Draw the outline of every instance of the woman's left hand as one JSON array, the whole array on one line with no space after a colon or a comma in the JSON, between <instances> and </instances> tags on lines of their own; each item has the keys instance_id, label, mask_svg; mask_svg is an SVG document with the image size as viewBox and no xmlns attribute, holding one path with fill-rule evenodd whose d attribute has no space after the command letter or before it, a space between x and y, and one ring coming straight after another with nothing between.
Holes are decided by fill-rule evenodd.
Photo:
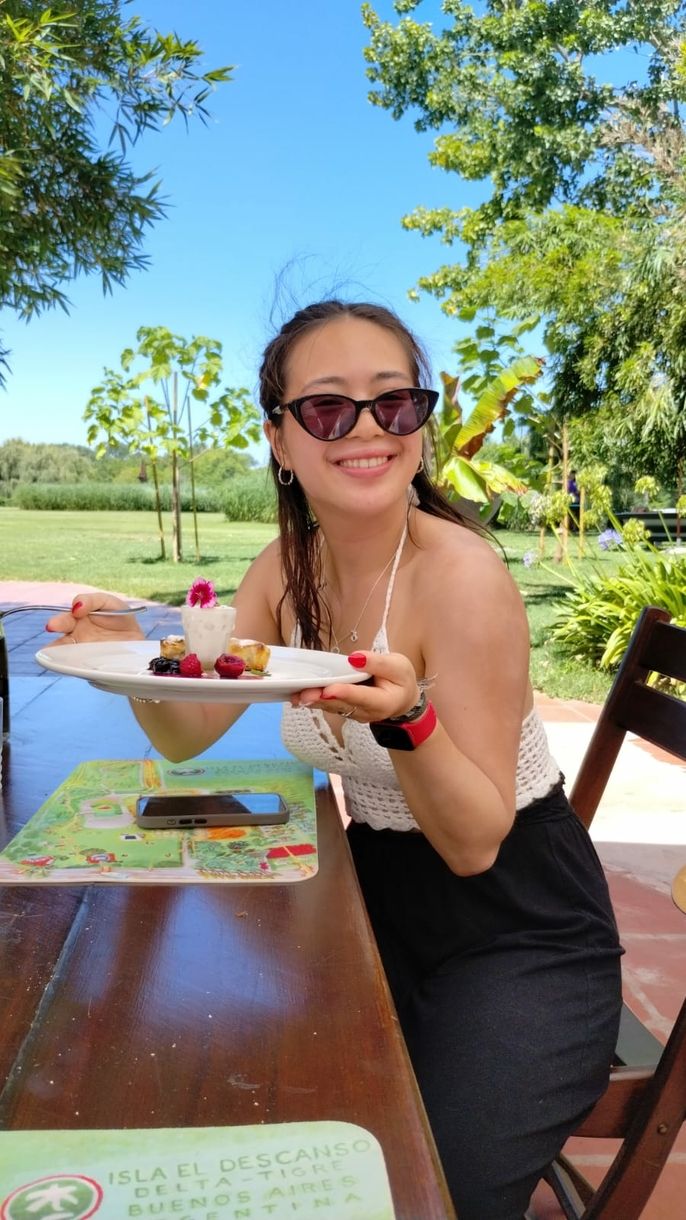
<instances>
[{"instance_id":1,"label":"woman's left hand","mask_svg":"<svg viewBox=\"0 0 686 1220\"><path fill-rule=\"evenodd\" d=\"M337 713L362 723L367 723L401 715L408 711L418 702L420 695L415 669L407 657L399 653L360 652L351 653L348 659L353 669L364 670L371 676L371 683L357 684L340 682L332 683L323 688L308 688L291 697L292 706L315 707L328 712Z\"/></svg>"}]
</instances>

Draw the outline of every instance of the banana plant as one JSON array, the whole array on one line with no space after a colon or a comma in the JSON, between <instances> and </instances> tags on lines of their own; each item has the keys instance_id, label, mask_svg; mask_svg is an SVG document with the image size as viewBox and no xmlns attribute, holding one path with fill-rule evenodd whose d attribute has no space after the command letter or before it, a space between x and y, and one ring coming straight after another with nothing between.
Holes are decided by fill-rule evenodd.
<instances>
[{"instance_id":1,"label":"banana plant","mask_svg":"<svg viewBox=\"0 0 686 1220\"><path fill-rule=\"evenodd\" d=\"M445 372L440 373L443 390L442 399L436 420L437 426L436 456L437 462L437 481L446 495L471 500L484 507L492 505L495 498L506 492L525 493L529 486L517 475L500 464L476 458L485 440L499 421L505 419L523 388L536 382L543 371L544 361L539 357L522 356L500 370L481 390L475 406L465 420L459 398L460 379Z\"/></svg>"}]
</instances>

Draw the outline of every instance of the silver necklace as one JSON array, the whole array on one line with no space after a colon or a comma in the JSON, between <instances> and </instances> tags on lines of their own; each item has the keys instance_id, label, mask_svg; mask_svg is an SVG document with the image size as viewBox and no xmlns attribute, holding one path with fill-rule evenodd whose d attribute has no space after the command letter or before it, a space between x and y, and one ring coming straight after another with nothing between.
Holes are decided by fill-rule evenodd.
<instances>
[{"instance_id":1,"label":"silver necklace","mask_svg":"<svg viewBox=\"0 0 686 1220\"><path fill-rule=\"evenodd\" d=\"M341 653L341 644L348 639L354 644L359 639L358 629L374 592L385 574L398 556L405 540L407 525L405 525L400 540L393 553L376 578L370 589L357 619L353 627L339 638L336 634L331 616L330 623L330 628L334 643L330 651L336 653Z\"/></svg>"}]
</instances>

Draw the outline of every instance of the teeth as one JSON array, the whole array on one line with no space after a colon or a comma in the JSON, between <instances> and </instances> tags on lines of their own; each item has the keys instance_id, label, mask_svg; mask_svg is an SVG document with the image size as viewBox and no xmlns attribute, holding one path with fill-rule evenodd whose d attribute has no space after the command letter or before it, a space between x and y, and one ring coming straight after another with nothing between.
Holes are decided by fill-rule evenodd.
<instances>
[{"instance_id":1,"label":"teeth","mask_svg":"<svg viewBox=\"0 0 686 1220\"><path fill-rule=\"evenodd\" d=\"M343 460L338 464L344 467L359 468L368 468L377 467L383 464L386 464L389 459L384 457L376 457L372 458L362 458Z\"/></svg>"}]
</instances>

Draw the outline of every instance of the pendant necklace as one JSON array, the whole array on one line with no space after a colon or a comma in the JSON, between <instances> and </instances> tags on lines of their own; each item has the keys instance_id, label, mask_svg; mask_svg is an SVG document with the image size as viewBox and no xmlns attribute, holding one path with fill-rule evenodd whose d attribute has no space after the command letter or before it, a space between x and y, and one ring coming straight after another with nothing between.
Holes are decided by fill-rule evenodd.
<instances>
[{"instance_id":1,"label":"pendant necklace","mask_svg":"<svg viewBox=\"0 0 686 1220\"><path fill-rule=\"evenodd\" d=\"M348 639L354 644L359 639L358 629L374 592L385 574L394 562L399 559L407 534L407 524L406 522L399 543L394 552L376 578L371 587L356 621L353 627L339 638L336 634L333 625L333 620L330 621L330 628L334 643L330 650L335 653L341 653L341 644Z\"/></svg>"}]
</instances>

